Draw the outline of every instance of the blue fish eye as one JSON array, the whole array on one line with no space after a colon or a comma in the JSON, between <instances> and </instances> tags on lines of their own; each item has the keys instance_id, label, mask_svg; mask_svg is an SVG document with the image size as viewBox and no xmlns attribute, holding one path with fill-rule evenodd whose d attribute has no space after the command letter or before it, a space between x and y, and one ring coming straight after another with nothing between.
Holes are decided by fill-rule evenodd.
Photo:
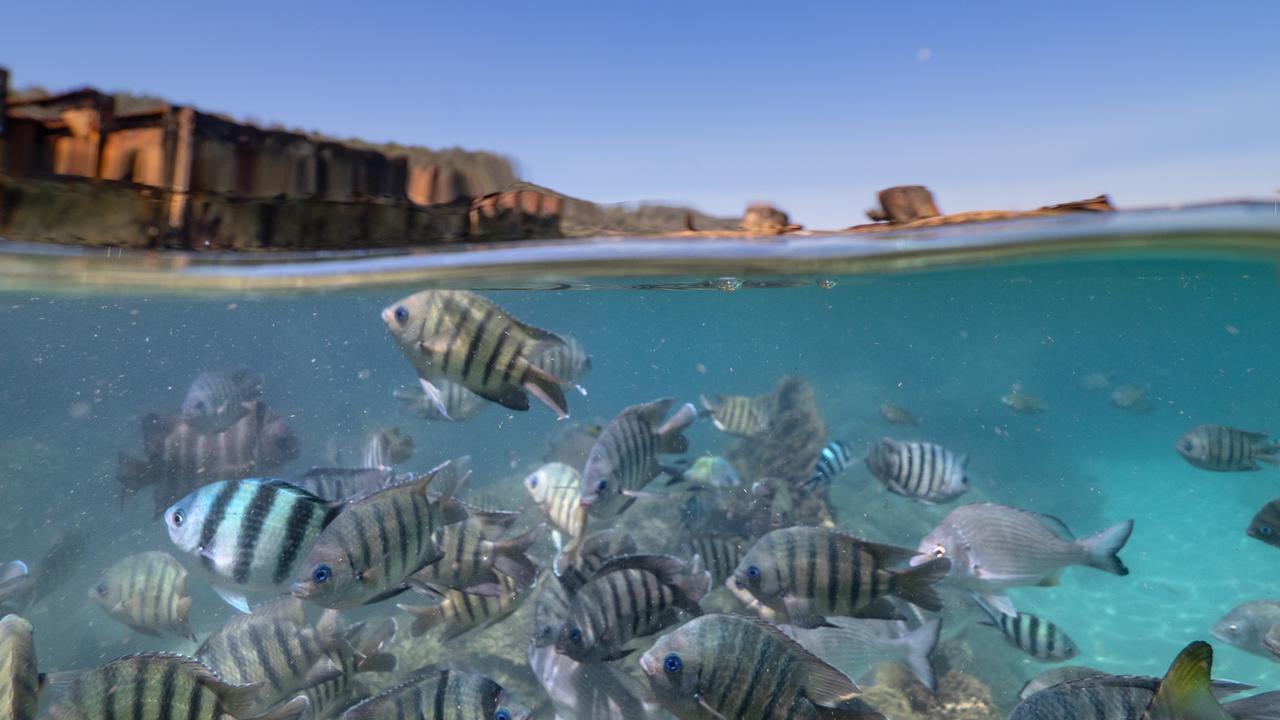
<instances>
[{"instance_id":1,"label":"blue fish eye","mask_svg":"<svg viewBox=\"0 0 1280 720\"><path fill-rule=\"evenodd\" d=\"M538 481L536 477L532 477L529 481L529 486L532 488L536 488L538 485Z\"/></svg>"},{"instance_id":2,"label":"blue fish eye","mask_svg":"<svg viewBox=\"0 0 1280 720\"><path fill-rule=\"evenodd\" d=\"M600 480L596 485L597 492L602 492L606 490L608 485L606 480Z\"/></svg>"},{"instance_id":3,"label":"blue fish eye","mask_svg":"<svg viewBox=\"0 0 1280 720\"><path fill-rule=\"evenodd\" d=\"M179 527L185 522L186 515L182 509L176 509L172 514L171 521L174 526Z\"/></svg>"},{"instance_id":4,"label":"blue fish eye","mask_svg":"<svg viewBox=\"0 0 1280 720\"><path fill-rule=\"evenodd\" d=\"M551 625L544 625L542 629L540 634L544 637L550 637L554 630Z\"/></svg>"},{"instance_id":5,"label":"blue fish eye","mask_svg":"<svg viewBox=\"0 0 1280 720\"><path fill-rule=\"evenodd\" d=\"M682 668L682 661L678 654L674 653L670 653L664 658L663 665L665 671L670 674L678 673Z\"/></svg>"},{"instance_id":6,"label":"blue fish eye","mask_svg":"<svg viewBox=\"0 0 1280 720\"><path fill-rule=\"evenodd\" d=\"M394 317L399 324L405 324L409 318L409 311L403 306L398 306L394 311Z\"/></svg>"},{"instance_id":7,"label":"blue fish eye","mask_svg":"<svg viewBox=\"0 0 1280 720\"><path fill-rule=\"evenodd\" d=\"M570 630L569 636L571 640L575 643L581 643L582 639L582 633L580 629L575 627Z\"/></svg>"},{"instance_id":8,"label":"blue fish eye","mask_svg":"<svg viewBox=\"0 0 1280 720\"><path fill-rule=\"evenodd\" d=\"M756 580L760 578L761 572L759 567L753 565L748 567L746 573L748 578L752 580Z\"/></svg>"},{"instance_id":9,"label":"blue fish eye","mask_svg":"<svg viewBox=\"0 0 1280 720\"><path fill-rule=\"evenodd\" d=\"M494 720L510 720L510 713L505 707L501 707L496 710L494 717Z\"/></svg>"},{"instance_id":10,"label":"blue fish eye","mask_svg":"<svg viewBox=\"0 0 1280 720\"><path fill-rule=\"evenodd\" d=\"M1270 525L1265 524L1261 524L1258 529L1259 532L1264 535L1269 535L1272 533L1272 529Z\"/></svg>"},{"instance_id":11,"label":"blue fish eye","mask_svg":"<svg viewBox=\"0 0 1280 720\"><path fill-rule=\"evenodd\" d=\"M331 574L331 569L326 565L320 565L315 568L312 578L315 583L322 584L330 578Z\"/></svg>"}]
</instances>

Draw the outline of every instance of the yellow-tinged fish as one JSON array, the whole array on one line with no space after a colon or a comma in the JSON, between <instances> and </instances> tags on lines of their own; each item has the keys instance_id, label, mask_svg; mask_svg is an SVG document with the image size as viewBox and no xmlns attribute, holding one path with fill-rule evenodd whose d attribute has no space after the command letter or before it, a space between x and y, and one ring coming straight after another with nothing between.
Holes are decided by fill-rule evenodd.
<instances>
[{"instance_id":1,"label":"yellow-tinged fish","mask_svg":"<svg viewBox=\"0 0 1280 720\"><path fill-rule=\"evenodd\" d=\"M143 634L159 637L162 631L168 631L193 641L196 637L187 624L192 600L186 589L187 572L179 562L166 552L150 551L123 558L106 570L89 594L112 618Z\"/></svg>"},{"instance_id":2,"label":"yellow-tinged fish","mask_svg":"<svg viewBox=\"0 0 1280 720\"><path fill-rule=\"evenodd\" d=\"M530 393L565 419L569 414L562 387L563 381L536 364L536 359L555 346L567 344L559 335L520 322L488 299L467 291L427 290L407 297L383 310L382 318L403 353L418 372L424 392L441 413L447 415L444 399L435 382L443 378L458 383L480 396L514 410L528 410Z\"/></svg>"},{"instance_id":3,"label":"yellow-tinged fish","mask_svg":"<svg viewBox=\"0 0 1280 720\"><path fill-rule=\"evenodd\" d=\"M700 402L703 408L702 414L710 416L715 427L725 433L741 437L752 437L769 430L769 417L755 398L745 396L701 395Z\"/></svg>"},{"instance_id":4,"label":"yellow-tinged fish","mask_svg":"<svg viewBox=\"0 0 1280 720\"><path fill-rule=\"evenodd\" d=\"M9 720L32 720L36 717L38 694L42 678L37 673L36 660L31 623L16 615L9 615L0 620L0 717Z\"/></svg>"}]
</instances>

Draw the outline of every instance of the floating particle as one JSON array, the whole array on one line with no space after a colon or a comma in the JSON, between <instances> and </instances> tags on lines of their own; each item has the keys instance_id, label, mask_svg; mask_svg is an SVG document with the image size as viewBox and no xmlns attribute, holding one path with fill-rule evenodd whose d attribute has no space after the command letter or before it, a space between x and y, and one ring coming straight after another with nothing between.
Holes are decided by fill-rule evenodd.
<instances>
[{"instance_id":1,"label":"floating particle","mask_svg":"<svg viewBox=\"0 0 1280 720\"><path fill-rule=\"evenodd\" d=\"M1239 327L1229 324L1224 327L1227 333L1234 336L1239 334Z\"/></svg>"},{"instance_id":2,"label":"floating particle","mask_svg":"<svg viewBox=\"0 0 1280 720\"><path fill-rule=\"evenodd\" d=\"M696 372L700 374L707 374L707 368L705 364L701 363L696 363L695 368Z\"/></svg>"},{"instance_id":3,"label":"floating particle","mask_svg":"<svg viewBox=\"0 0 1280 720\"><path fill-rule=\"evenodd\" d=\"M742 279L731 277L722 277L715 282L718 289L724 292L733 292L741 288L743 284Z\"/></svg>"},{"instance_id":4,"label":"floating particle","mask_svg":"<svg viewBox=\"0 0 1280 720\"><path fill-rule=\"evenodd\" d=\"M92 405L86 401L75 401L70 404L68 411L71 418L79 420L88 418L92 412Z\"/></svg>"},{"instance_id":5,"label":"floating particle","mask_svg":"<svg viewBox=\"0 0 1280 720\"><path fill-rule=\"evenodd\" d=\"M367 369L361 369L357 374L358 379L363 380L368 380L371 376L371 371Z\"/></svg>"}]
</instances>

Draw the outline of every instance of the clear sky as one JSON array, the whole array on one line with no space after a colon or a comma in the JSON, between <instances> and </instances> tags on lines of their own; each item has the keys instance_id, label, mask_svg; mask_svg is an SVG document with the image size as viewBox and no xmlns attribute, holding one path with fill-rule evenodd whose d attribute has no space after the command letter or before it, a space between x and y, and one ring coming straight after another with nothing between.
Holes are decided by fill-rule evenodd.
<instances>
[{"instance_id":1,"label":"clear sky","mask_svg":"<svg viewBox=\"0 0 1280 720\"><path fill-rule=\"evenodd\" d=\"M840 227L861 221L878 188L916 182L932 187L943 211L1029 207L1107 192L1125 206L1245 196L1266 197L1280 188L1280 4L1271 0L1228 2L826 2L528 2L90 2L66 0L55 5L22 1L4 9L0 57L18 87L34 83L54 90L83 85L153 94L239 117L379 141L495 150L514 157L525 179L595 201L669 200L735 216L750 200L771 200L811 227Z\"/></svg>"}]
</instances>

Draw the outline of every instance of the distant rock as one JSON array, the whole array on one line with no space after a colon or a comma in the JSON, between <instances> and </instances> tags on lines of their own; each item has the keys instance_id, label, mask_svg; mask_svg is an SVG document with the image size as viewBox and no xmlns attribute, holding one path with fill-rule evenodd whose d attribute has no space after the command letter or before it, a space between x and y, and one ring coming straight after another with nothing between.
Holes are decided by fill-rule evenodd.
<instances>
[{"instance_id":1,"label":"distant rock","mask_svg":"<svg viewBox=\"0 0 1280 720\"><path fill-rule=\"evenodd\" d=\"M754 203L748 206L742 220L742 227L746 232L756 234L781 234L797 226L792 226L786 213L767 203Z\"/></svg>"}]
</instances>

